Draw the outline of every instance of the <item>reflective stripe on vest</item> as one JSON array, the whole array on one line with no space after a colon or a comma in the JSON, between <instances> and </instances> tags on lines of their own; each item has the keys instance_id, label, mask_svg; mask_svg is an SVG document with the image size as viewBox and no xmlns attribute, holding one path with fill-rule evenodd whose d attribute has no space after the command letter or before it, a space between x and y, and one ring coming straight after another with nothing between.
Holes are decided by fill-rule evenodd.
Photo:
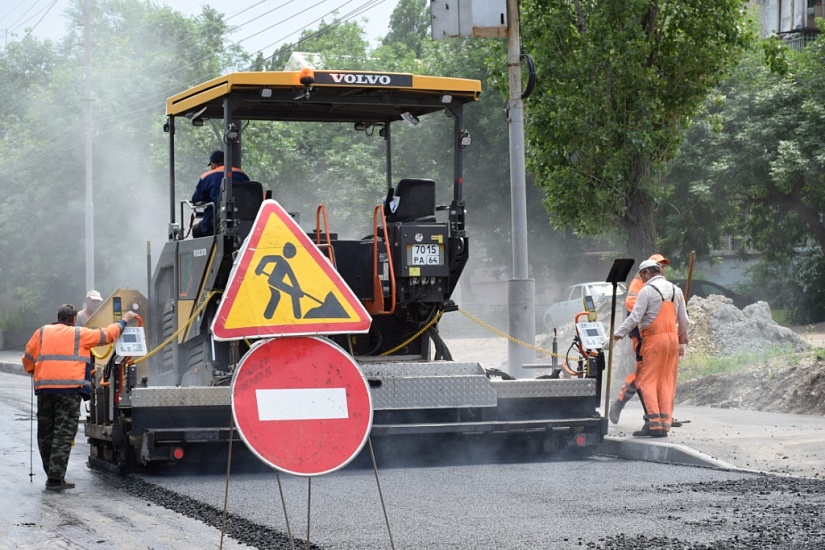
<instances>
[{"instance_id":1,"label":"reflective stripe on vest","mask_svg":"<svg viewBox=\"0 0 825 550\"><path fill-rule=\"evenodd\" d=\"M44 366L44 362L59 363L66 363L69 371L77 369L75 376L79 375L83 378L56 378L38 379L35 374L34 389L91 388L91 384L85 377L86 370L92 363L91 357L80 355L80 347L81 327L74 327L74 336L72 344L72 350L70 354L54 354L39 355L36 359L26 354L34 362L35 367L48 368L51 374L60 374L60 372L55 372L52 365ZM39 348L43 350L45 327L41 327L39 331ZM104 345L106 341L106 332L102 329L97 329L100 334L99 345Z\"/></svg>"}]
</instances>

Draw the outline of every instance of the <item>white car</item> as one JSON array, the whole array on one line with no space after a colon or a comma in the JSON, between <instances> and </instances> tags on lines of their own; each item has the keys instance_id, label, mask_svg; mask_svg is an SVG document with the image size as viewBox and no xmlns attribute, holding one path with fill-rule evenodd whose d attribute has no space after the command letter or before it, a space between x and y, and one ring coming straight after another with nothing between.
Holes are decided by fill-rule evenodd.
<instances>
[{"instance_id":1,"label":"white car","mask_svg":"<svg viewBox=\"0 0 825 550\"><path fill-rule=\"evenodd\" d=\"M595 306L598 311L600 304L611 302L613 294L613 284L605 282L590 282L570 286L562 296L561 300L551 305L545 310L543 320L547 333L552 333L554 329L573 325L577 313L585 311L583 297L588 294L593 298ZM616 289L617 311L623 311L626 288L624 283L617 283Z\"/></svg>"}]
</instances>

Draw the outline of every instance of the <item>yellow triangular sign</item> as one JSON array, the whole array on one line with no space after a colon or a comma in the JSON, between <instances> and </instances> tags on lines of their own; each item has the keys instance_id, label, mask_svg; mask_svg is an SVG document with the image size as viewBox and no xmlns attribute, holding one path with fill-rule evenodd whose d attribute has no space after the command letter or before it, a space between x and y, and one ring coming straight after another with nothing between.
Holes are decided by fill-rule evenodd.
<instances>
[{"instance_id":1,"label":"yellow triangular sign","mask_svg":"<svg viewBox=\"0 0 825 550\"><path fill-rule=\"evenodd\" d=\"M233 340L242 338L368 332L372 320L359 300L327 259L286 211L275 200L266 200L259 211L252 230L240 249L212 325L215 340Z\"/></svg>"}]
</instances>

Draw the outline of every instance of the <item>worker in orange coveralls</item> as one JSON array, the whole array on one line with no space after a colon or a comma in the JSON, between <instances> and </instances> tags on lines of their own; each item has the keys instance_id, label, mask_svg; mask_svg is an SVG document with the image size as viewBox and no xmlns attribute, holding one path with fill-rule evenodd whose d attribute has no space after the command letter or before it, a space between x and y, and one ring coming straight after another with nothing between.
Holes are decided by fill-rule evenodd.
<instances>
[{"instance_id":1,"label":"worker in orange coveralls","mask_svg":"<svg viewBox=\"0 0 825 550\"><path fill-rule=\"evenodd\" d=\"M635 384L635 379L636 375L634 366L634 371L629 374L624 383L619 390L617 400L611 404L609 412L609 419L613 424L617 424L622 410L625 404L636 394L637 388ZM626 315L629 315L635 305L637 296L644 284L638 273L629 284L625 301ZM636 360L637 366L641 359L641 350L642 340L638 327L634 327L628 335L631 339ZM662 275L666 268L670 264L669 260L660 254L653 254L648 259L657 262L661 268Z\"/></svg>"},{"instance_id":2,"label":"worker in orange coveralls","mask_svg":"<svg viewBox=\"0 0 825 550\"><path fill-rule=\"evenodd\" d=\"M688 342L689 320L682 290L667 281L661 273L662 268L655 260L645 260L640 265L639 274L644 284L636 299L636 303L630 314L614 333L614 339L619 340L628 334L634 327L638 327L642 336L641 361L637 364L635 383L646 414L649 420L641 430L634 432L633 436L666 437L671 425L673 404L675 396L679 358L684 354L684 347Z\"/></svg>"}]
</instances>

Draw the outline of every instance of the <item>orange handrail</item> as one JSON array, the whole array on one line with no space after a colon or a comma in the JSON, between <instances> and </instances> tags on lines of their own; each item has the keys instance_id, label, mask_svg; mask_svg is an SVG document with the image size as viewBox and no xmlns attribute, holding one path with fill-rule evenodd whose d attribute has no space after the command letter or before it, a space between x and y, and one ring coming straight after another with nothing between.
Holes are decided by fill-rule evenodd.
<instances>
[{"instance_id":1,"label":"orange handrail","mask_svg":"<svg viewBox=\"0 0 825 550\"><path fill-rule=\"evenodd\" d=\"M317 207L316 212L315 244L320 248L326 248L328 257L332 265L335 266L334 250L331 244L331 239L330 235L328 218L326 206L322 204ZM321 243L321 226L320 221L323 216L324 228L324 234L326 238L326 243Z\"/></svg>"},{"instance_id":2,"label":"orange handrail","mask_svg":"<svg viewBox=\"0 0 825 550\"><path fill-rule=\"evenodd\" d=\"M390 315L395 312L396 304L396 284L388 232L383 208L381 205L377 205L374 210L373 223L373 287L374 297L373 301L365 300L365 307L370 314L377 315ZM379 216L387 256L387 260L389 272L390 290L390 307L387 311L384 299L382 280L379 275L378 268L378 244Z\"/></svg>"}]
</instances>

